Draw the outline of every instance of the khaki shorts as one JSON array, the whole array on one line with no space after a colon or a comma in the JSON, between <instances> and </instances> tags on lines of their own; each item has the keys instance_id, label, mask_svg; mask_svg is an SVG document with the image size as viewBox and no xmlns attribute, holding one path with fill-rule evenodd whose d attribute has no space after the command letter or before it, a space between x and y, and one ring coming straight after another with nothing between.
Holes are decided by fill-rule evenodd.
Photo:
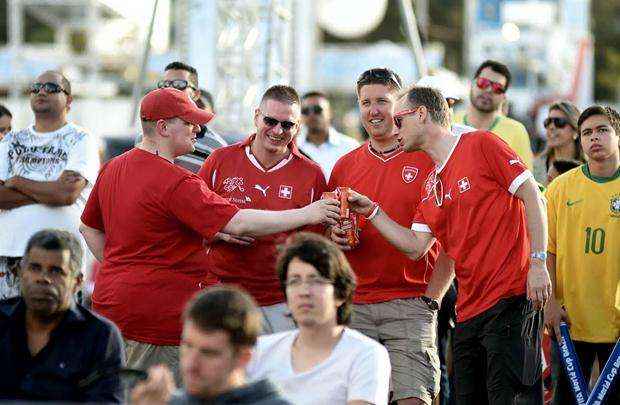
<instances>
[{"instance_id":1,"label":"khaki shorts","mask_svg":"<svg viewBox=\"0 0 620 405\"><path fill-rule=\"evenodd\" d=\"M279 303L273 305L260 307L263 318L262 329L261 334L263 335L281 332L293 329L296 327L287 305L284 303Z\"/></svg>"},{"instance_id":2,"label":"khaki shorts","mask_svg":"<svg viewBox=\"0 0 620 405\"><path fill-rule=\"evenodd\" d=\"M179 346L164 346L156 345L124 339L127 367L144 370L148 370L149 367L160 364L165 365L173 374L178 387L181 382L179 370Z\"/></svg>"},{"instance_id":3,"label":"khaki shorts","mask_svg":"<svg viewBox=\"0 0 620 405\"><path fill-rule=\"evenodd\" d=\"M383 344L388 351L392 368L391 381L393 395L391 400L399 400L409 398L418 398L430 405L439 392L440 368L436 343L437 311L432 310L422 301L418 297L410 299L397 299L385 302L373 304L358 304L353 306L353 318L350 326Z\"/></svg>"}]
</instances>

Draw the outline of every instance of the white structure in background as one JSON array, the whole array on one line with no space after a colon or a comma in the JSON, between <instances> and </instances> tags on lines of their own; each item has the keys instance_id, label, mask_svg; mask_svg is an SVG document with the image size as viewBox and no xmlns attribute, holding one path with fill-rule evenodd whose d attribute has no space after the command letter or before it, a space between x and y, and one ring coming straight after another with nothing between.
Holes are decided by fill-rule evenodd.
<instances>
[{"instance_id":1,"label":"white structure in background","mask_svg":"<svg viewBox=\"0 0 620 405\"><path fill-rule=\"evenodd\" d=\"M577 104L583 106L591 103L593 94L593 45L589 26L590 12L590 0L466 0L466 42L465 62L471 76L479 64L486 59L495 59L506 63L511 69L513 76L509 99L514 103L517 114L523 115L535 104L546 100L560 97L573 99Z\"/></svg>"},{"instance_id":2,"label":"white structure in background","mask_svg":"<svg viewBox=\"0 0 620 405\"><path fill-rule=\"evenodd\" d=\"M263 91L273 84L291 84L294 79L294 43L293 21L295 13L293 0L225 0L213 1L191 0L177 0L178 21L187 21L186 25L179 23L178 51L181 58L196 67L200 73L202 86L207 88L215 95L218 117L214 125L223 132L235 133L242 137L251 129L254 110Z\"/></svg>"}]
</instances>

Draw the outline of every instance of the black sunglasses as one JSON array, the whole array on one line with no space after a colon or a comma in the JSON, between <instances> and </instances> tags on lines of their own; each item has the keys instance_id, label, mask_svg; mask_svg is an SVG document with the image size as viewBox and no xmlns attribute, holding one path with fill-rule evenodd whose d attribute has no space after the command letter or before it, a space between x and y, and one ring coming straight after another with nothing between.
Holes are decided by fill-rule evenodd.
<instances>
[{"instance_id":1,"label":"black sunglasses","mask_svg":"<svg viewBox=\"0 0 620 405\"><path fill-rule=\"evenodd\" d=\"M288 121L280 121L272 117L265 115L261 110L261 114L264 116L263 121L266 125L270 127L274 127L280 124L283 131L288 131L292 129L296 124L294 122Z\"/></svg>"},{"instance_id":2,"label":"black sunglasses","mask_svg":"<svg viewBox=\"0 0 620 405\"><path fill-rule=\"evenodd\" d=\"M323 112L323 108L319 105L311 105L313 106L308 106L304 107L301 109L301 113L306 116L311 114L312 113L317 115L321 115Z\"/></svg>"},{"instance_id":3,"label":"black sunglasses","mask_svg":"<svg viewBox=\"0 0 620 405\"><path fill-rule=\"evenodd\" d=\"M399 89L403 86L398 75L389 69L383 68L375 68L366 71L362 73L359 77L357 81L357 86L379 82L385 82L383 83L391 82Z\"/></svg>"},{"instance_id":4,"label":"black sunglasses","mask_svg":"<svg viewBox=\"0 0 620 405\"><path fill-rule=\"evenodd\" d=\"M572 126L568 120L564 118L556 117L549 117L545 119L543 123L545 128L549 127L551 123L557 128L561 129L568 125Z\"/></svg>"},{"instance_id":5,"label":"black sunglasses","mask_svg":"<svg viewBox=\"0 0 620 405\"><path fill-rule=\"evenodd\" d=\"M60 93L58 92L63 92L68 95L69 94L63 87L56 83L49 82L43 83L37 82L30 85L30 92L33 94L37 94L43 89L46 93L51 94Z\"/></svg>"},{"instance_id":6,"label":"black sunglasses","mask_svg":"<svg viewBox=\"0 0 620 405\"><path fill-rule=\"evenodd\" d=\"M174 80L163 80L159 82L158 81L157 87L160 88L166 88L171 87L181 91L183 91L188 87L194 90L196 90L197 89L186 80L180 79L176 79Z\"/></svg>"}]
</instances>

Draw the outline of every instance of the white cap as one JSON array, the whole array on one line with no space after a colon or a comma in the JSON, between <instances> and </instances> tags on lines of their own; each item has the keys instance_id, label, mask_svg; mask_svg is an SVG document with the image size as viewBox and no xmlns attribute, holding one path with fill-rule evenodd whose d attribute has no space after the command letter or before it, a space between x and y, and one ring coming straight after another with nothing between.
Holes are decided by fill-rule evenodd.
<instances>
[{"instance_id":1,"label":"white cap","mask_svg":"<svg viewBox=\"0 0 620 405\"><path fill-rule=\"evenodd\" d=\"M429 87L437 90L441 92L445 99L449 99L461 100L463 98L459 89L461 87L454 79L447 75L438 75L430 76L428 75L421 78L416 84L417 87Z\"/></svg>"}]
</instances>

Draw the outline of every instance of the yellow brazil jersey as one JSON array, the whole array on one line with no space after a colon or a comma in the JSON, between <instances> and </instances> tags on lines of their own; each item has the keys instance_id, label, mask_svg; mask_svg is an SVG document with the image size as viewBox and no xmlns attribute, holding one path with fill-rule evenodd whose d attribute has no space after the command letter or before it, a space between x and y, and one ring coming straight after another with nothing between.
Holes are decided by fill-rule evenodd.
<instances>
[{"instance_id":1,"label":"yellow brazil jersey","mask_svg":"<svg viewBox=\"0 0 620 405\"><path fill-rule=\"evenodd\" d=\"M612 178L603 179L594 177L589 173L587 163L556 178L548 187L546 193L549 230L549 252L556 255L556 295L561 304L565 307L572 324L571 335L575 340L593 343L615 343L620 335L620 326L616 304L616 298L620 281L620 168Z\"/></svg>"},{"instance_id":2,"label":"yellow brazil jersey","mask_svg":"<svg viewBox=\"0 0 620 405\"><path fill-rule=\"evenodd\" d=\"M533 154L531 149L531 145L528 133L524 125L517 121L504 116L498 116L488 130L497 135L505 141L519 156L527 167L531 170L533 169ZM468 121L465 112L455 113L453 119L454 123L457 123L472 126Z\"/></svg>"}]
</instances>

